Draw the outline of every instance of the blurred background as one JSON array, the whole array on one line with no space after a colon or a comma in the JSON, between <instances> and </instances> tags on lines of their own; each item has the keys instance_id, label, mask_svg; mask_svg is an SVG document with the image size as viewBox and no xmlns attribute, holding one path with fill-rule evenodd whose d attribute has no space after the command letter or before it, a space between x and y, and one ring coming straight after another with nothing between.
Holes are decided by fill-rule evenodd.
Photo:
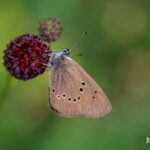
<instances>
[{"instance_id":1,"label":"blurred background","mask_svg":"<svg viewBox=\"0 0 150 150\"><path fill-rule=\"evenodd\" d=\"M150 70L150 1L144 0L143 1L137 0L71 0L15 0L11 1L7 0L0 2L0 95L0 150L76 150L90 150L107 149L115 150L120 148L123 150L142 150L150 149L150 144L146 144L146 137L150 137ZM78 40L83 31L88 30L88 34L84 39L72 53L72 57L95 79L104 90L108 96L113 106L113 111L105 117L96 119L80 117L70 119L57 116L55 113L52 113L48 106L48 71L32 80L26 81L20 81L10 76L2 64L3 60L3 52L9 42L17 36L26 33L37 34L38 21L43 18L54 17L60 20L64 30L60 39L51 45L54 50L58 50L66 47L71 48L76 40ZM82 53L83 57L75 57L77 53Z\"/></svg>"}]
</instances>

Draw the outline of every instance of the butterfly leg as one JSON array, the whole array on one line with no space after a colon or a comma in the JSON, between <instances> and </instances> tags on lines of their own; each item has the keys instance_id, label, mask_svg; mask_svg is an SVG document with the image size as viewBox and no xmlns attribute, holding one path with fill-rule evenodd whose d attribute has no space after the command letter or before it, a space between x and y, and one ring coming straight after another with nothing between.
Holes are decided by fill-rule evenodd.
<instances>
[{"instance_id":1,"label":"butterfly leg","mask_svg":"<svg viewBox=\"0 0 150 150\"><path fill-rule=\"evenodd\" d=\"M44 66L46 66L46 70L50 70L48 69L52 66L49 64L43 63L39 63L42 64Z\"/></svg>"}]
</instances>

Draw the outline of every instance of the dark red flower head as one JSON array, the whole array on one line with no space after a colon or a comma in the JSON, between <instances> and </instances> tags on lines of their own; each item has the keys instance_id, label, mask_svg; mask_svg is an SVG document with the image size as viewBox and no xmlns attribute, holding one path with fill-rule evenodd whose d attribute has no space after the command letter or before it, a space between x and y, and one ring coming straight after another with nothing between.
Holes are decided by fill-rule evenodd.
<instances>
[{"instance_id":1,"label":"dark red flower head","mask_svg":"<svg viewBox=\"0 0 150 150\"><path fill-rule=\"evenodd\" d=\"M26 80L31 79L44 72L46 67L46 66L42 64L47 64L49 60L49 54L51 51L44 43L43 41L36 36L29 34L25 34L18 37L14 40L10 42L7 46L6 50L4 52L4 64L7 69L11 75L18 79L22 80Z\"/></svg>"},{"instance_id":2,"label":"dark red flower head","mask_svg":"<svg viewBox=\"0 0 150 150\"><path fill-rule=\"evenodd\" d=\"M55 41L59 38L61 34L63 29L62 28L60 24L59 20L58 20L55 18L51 18L47 19L43 19L40 21L39 28L38 27L40 37L44 40L50 43L50 42Z\"/></svg>"}]
</instances>

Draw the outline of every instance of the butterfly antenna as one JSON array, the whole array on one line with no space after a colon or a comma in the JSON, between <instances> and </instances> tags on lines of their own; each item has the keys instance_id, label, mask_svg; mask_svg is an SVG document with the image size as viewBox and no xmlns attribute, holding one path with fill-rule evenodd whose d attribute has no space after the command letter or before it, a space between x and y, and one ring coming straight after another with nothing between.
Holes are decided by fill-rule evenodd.
<instances>
[{"instance_id":1,"label":"butterfly antenna","mask_svg":"<svg viewBox=\"0 0 150 150\"><path fill-rule=\"evenodd\" d=\"M84 31L80 37L75 43L71 49L72 50L76 48L78 46L82 39L85 39L83 38L87 35L87 31Z\"/></svg>"}]
</instances>

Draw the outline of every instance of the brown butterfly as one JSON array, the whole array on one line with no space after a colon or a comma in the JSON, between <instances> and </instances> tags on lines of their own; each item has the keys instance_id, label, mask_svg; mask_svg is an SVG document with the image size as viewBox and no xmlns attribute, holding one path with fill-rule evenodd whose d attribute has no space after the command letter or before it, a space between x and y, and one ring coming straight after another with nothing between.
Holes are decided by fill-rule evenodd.
<instances>
[{"instance_id":1,"label":"brown butterfly","mask_svg":"<svg viewBox=\"0 0 150 150\"><path fill-rule=\"evenodd\" d=\"M68 117L75 116L84 115L90 117L98 117L103 116L112 110L111 104L103 91L95 81L73 60L69 57L69 49L65 49L60 52L54 53L51 56L48 64L49 72L49 104L53 111L54 111L59 114L59 115Z\"/></svg>"}]
</instances>

